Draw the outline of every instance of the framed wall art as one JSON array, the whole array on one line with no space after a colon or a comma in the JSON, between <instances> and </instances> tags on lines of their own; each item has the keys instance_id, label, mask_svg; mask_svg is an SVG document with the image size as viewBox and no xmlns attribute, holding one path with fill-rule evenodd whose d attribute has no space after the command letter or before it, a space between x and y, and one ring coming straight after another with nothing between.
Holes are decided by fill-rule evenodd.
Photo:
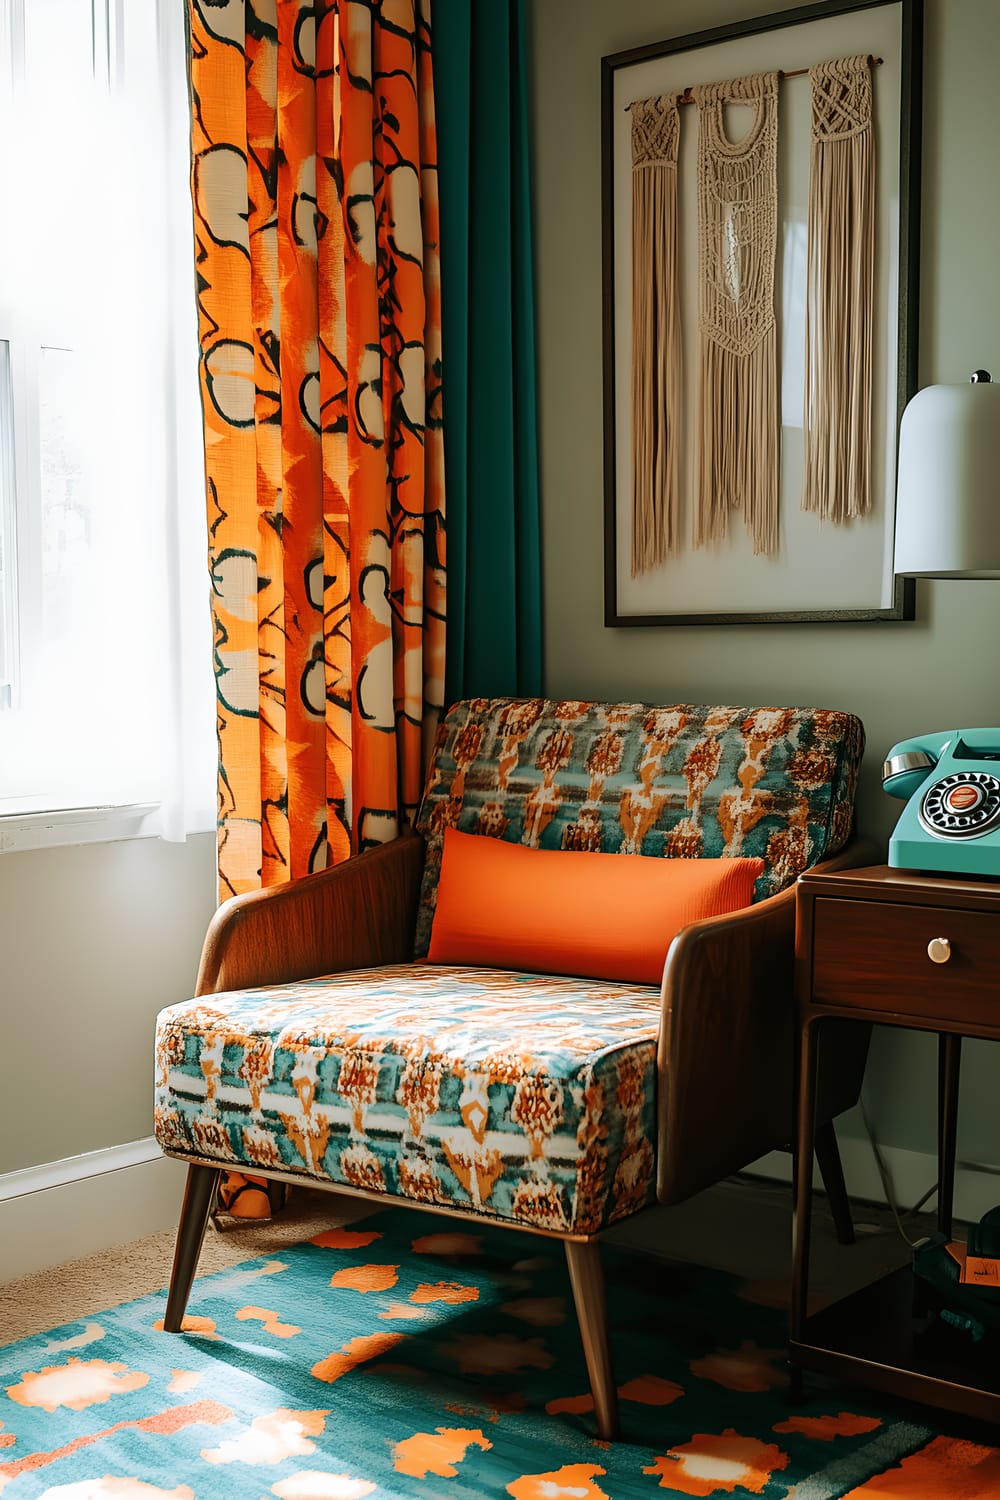
<instances>
[{"instance_id":1,"label":"framed wall art","mask_svg":"<svg viewBox=\"0 0 1000 1500\"><path fill-rule=\"evenodd\" d=\"M602 161L604 361L605 620L613 625L912 619L914 586L893 573L896 438L904 404L916 390L922 0L832 0L616 53L602 59Z\"/></svg>"}]
</instances>

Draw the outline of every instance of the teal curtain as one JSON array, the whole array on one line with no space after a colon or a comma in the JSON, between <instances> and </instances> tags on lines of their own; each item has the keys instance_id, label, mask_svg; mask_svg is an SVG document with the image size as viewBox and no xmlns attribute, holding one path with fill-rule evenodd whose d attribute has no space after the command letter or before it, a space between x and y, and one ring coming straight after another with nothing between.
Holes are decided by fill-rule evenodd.
<instances>
[{"instance_id":1,"label":"teal curtain","mask_svg":"<svg viewBox=\"0 0 1000 1500\"><path fill-rule=\"evenodd\" d=\"M542 692L541 586L531 202L525 0L434 0L432 12L441 232L443 401L448 561L446 702L467 696L538 695Z\"/></svg>"}]
</instances>

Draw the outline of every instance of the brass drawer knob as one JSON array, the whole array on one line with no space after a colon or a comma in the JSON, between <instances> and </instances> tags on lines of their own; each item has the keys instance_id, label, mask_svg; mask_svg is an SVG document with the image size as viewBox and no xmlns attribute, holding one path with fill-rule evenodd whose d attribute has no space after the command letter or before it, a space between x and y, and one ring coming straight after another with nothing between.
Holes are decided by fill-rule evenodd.
<instances>
[{"instance_id":1,"label":"brass drawer knob","mask_svg":"<svg viewBox=\"0 0 1000 1500\"><path fill-rule=\"evenodd\" d=\"M951 947L950 942L947 938L937 937L930 940L927 949L928 957L936 964L943 964L949 961L951 954Z\"/></svg>"}]
</instances>

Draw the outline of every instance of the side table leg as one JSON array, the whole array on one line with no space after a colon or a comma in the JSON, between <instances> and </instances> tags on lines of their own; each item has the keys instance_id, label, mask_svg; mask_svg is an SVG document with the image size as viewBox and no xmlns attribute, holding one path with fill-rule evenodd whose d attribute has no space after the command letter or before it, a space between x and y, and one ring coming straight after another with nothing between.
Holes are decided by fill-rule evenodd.
<instances>
[{"instance_id":1,"label":"side table leg","mask_svg":"<svg viewBox=\"0 0 1000 1500\"><path fill-rule=\"evenodd\" d=\"M962 1036L949 1033L939 1033L939 1091L938 1148L939 1189L938 1194L938 1230L950 1240L952 1232L960 1071Z\"/></svg>"},{"instance_id":2,"label":"side table leg","mask_svg":"<svg viewBox=\"0 0 1000 1500\"><path fill-rule=\"evenodd\" d=\"M793 1221L793 1253L790 1334L793 1343L801 1341L805 1325L808 1299L808 1267L810 1243L812 1196L812 1172L815 1136L815 1115L817 1072L817 1022L803 1026L800 1039L800 1062L798 1078L798 1132L796 1154L796 1176ZM793 1401L802 1399L802 1375L792 1362L791 1394Z\"/></svg>"}]
</instances>

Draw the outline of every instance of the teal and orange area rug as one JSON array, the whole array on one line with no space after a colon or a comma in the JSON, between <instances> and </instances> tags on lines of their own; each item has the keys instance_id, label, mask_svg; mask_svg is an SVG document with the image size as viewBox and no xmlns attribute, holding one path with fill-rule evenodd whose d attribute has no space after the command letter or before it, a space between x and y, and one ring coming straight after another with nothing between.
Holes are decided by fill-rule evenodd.
<instances>
[{"instance_id":1,"label":"teal and orange area rug","mask_svg":"<svg viewBox=\"0 0 1000 1500\"><path fill-rule=\"evenodd\" d=\"M790 1408L786 1396L783 1313L754 1299L754 1289L723 1273L608 1252L609 1297L624 1439L611 1447L596 1438L561 1246L514 1232L454 1230L440 1218L397 1209L196 1282L185 1336L162 1333L163 1293L145 1297L93 1318L0 1349L0 1495L6 1500L45 1496L67 1500L364 1500L464 1500L484 1496L529 1500L599 1500L665 1496L756 1496L824 1500L861 1496L916 1500L995 1500L1000 1494L1000 1450L953 1438L831 1386L813 1392L809 1404Z\"/></svg>"}]
</instances>

